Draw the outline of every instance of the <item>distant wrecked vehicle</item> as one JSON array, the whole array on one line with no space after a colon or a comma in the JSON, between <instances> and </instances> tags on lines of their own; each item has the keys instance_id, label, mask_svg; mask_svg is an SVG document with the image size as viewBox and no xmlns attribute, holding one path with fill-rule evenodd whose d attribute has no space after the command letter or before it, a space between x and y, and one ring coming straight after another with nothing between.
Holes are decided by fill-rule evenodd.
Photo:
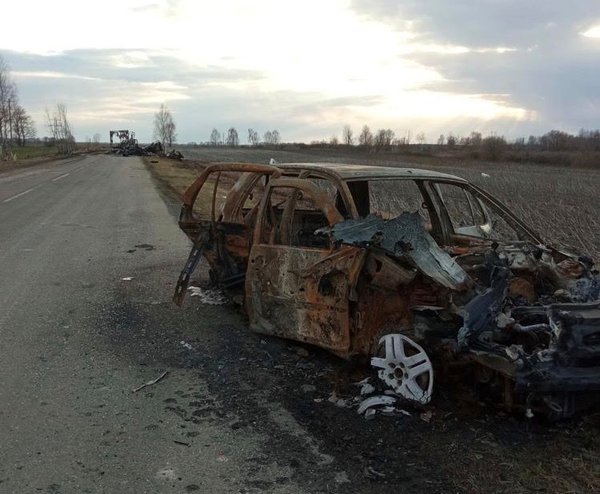
<instances>
[{"instance_id":1,"label":"distant wrecked vehicle","mask_svg":"<svg viewBox=\"0 0 600 494\"><path fill-rule=\"evenodd\" d=\"M555 418L572 416L581 398L597 397L600 389L600 279L592 261L546 246L539 236L489 193L459 177L418 169L322 163L272 164L217 164L208 166L184 194L179 223L194 245L178 283L174 300L181 305L191 275L202 255L209 262L212 281L225 289L242 289L252 330L316 345L345 358L368 355L382 380L404 398L427 404L433 394L433 359L438 373L447 374L456 369L502 396L506 407L548 412Z\"/></svg>"}]
</instances>

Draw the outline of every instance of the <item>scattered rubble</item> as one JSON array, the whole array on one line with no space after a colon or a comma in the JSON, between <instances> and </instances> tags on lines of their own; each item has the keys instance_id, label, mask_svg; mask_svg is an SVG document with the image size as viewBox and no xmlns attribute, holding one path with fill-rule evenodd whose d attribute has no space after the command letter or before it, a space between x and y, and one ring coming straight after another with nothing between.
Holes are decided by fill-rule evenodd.
<instances>
[{"instance_id":1,"label":"scattered rubble","mask_svg":"<svg viewBox=\"0 0 600 494\"><path fill-rule=\"evenodd\" d=\"M182 153L174 149L166 153L161 142L157 141L145 146L140 146L135 136L135 132L127 130L111 130L110 135L111 153L123 156L163 156L172 159L181 160L184 158ZM114 141L114 135L119 139L118 143Z\"/></svg>"}]
</instances>

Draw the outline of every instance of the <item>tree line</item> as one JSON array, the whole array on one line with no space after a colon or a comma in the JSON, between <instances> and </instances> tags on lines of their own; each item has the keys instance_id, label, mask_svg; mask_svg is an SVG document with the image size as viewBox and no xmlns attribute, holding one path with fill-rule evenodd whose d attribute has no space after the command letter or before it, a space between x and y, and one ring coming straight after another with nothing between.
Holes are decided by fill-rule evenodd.
<instances>
[{"instance_id":1,"label":"tree line","mask_svg":"<svg viewBox=\"0 0 600 494\"><path fill-rule=\"evenodd\" d=\"M6 159L11 157L11 148L14 146L24 146L27 140L35 137L35 126L33 120L27 113L23 106L19 103L18 90L16 84L12 81L8 66L0 55L0 159Z\"/></svg>"},{"instance_id":2,"label":"tree line","mask_svg":"<svg viewBox=\"0 0 600 494\"><path fill-rule=\"evenodd\" d=\"M19 102L18 89L11 77L9 67L0 55L0 160L13 159L15 155L12 150L15 146L22 147L36 138L36 131L35 122ZM55 145L59 154L71 154L75 147L75 139L68 119L66 106L58 103L53 110L46 109L45 115L47 127L51 137L46 139L47 145Z\"/></svg>"},{"instance_id":3,"label":"tree line","mask_svg":"<svg viewBox=\"0 0 600 494\"><path fill-rule=\"evenodd\" d=\"M234 147L240 145L240 140L238 132L236 128L232 127L225 132L221 133L215 128L213 128L209 137L208 144L212 146L227 146ZM276 145L281 143L281 138L278 129L268 130L263 134L262 142L259 133L255 130L249 127L247 135L247 144L251 146L257 146L261 144Z\"/></svg>"}]
</instances>

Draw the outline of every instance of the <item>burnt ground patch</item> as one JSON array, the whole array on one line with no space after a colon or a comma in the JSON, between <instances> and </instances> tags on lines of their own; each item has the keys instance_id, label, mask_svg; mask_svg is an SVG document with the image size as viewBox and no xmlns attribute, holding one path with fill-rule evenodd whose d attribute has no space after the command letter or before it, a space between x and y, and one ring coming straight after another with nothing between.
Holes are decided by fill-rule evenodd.
<instances>
[{"instance_id":1,"label":"burnt ground patch","mask_svg":"<svg viewBox=\"0 0 600 494\"><path fill-rule=\"evenodd\" d=\"M346 362L314 348L252 333L247 329L245 319L233 305L204 305L190 297L182 310L168 302L133 302L129 292L132 285L126 283L117 290L112 304L99 308L98 332L107 349L134 364L155 368L192 369L207 384L210 396L196 390L181 392L168 403L148 402L148 406L163 407L165 412L179 417L183 424L198 424L214 421L227 424L234 432L247 430L260 433L268 438L262 455L249 460L251 469L260 470L262 464L274 458L294 471L292 479L311 492L350 492L383 493L393 488L408 492L589 492L600 489L600 415L588 415L565 423L552 425L507 414L491 406L478 403L476 395L467 399L453 388L438 386L434 403L424 408L404 407L411 415L379 416L369 422L357 414L355 408L340 407L329 401L331 394L350 400L359 394L359 388L352 383L375 373L365 364ZM271 488L261 480L253 489L267 491ZM273 483L287 483L289 478L278 478Z\"/></svg>"}]
</instances>

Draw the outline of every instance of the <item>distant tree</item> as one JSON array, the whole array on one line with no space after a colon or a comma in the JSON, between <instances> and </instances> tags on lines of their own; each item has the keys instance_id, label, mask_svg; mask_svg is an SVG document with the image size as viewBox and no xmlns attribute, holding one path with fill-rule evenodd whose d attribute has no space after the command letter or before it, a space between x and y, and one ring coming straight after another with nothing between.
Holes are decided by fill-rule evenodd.
<instances>
[{"instance_id":1,"label":"distant tree","mask_svg":"<svg viewBox=\"0 0 600 494\"><path fill-rule=\"evenodd\" d=\"M216 128L213 128L210 135L210 144L213 146L218 146L221 142L221 136L219 132Z\"/></svg>"},{"instance_id":2,"label":"distant tree","mask_svg":"<svg viewBox=\"0 0 600 494\"><path fill-rule=\"evenodd\" d=\"M523 137L517 137L519 138L515 138L514 145L519 148L524 148L525 146L525 138Z\"/></svg>"},{"instance_id":3,"label":"distant tree","mask_svg":"<svg viewBox=\"0 0 600 494\"><path fill-rule=\"evenodd\" d=\"M233 128L229 128L227 136L226 143L229 146L234 147L239 145L239 139L238 134L236 129L232 127Z\"/></svg>"},{"instance_id":4,"label":"distant tree","mask_svg":"<svg viewBox=\"0 0 600 494\"><path fill-rule=\"evenodd\" d=\"M349 125L345 125L342 132L342 140L343 144L348 145L350 145L349 146L354 144L353 132L350 126Z\"/></svg>"},{"instance_id":5,"label":"distant tree","mask_svg":"<svg viewBox=\"0 0 600 494\"><path fill-rule=\"evenodd\" d=\"M272 144L276 145L280 143L280 135L278 130L276 129L274 129L271 134L272 140Z\"/></svg>"},{"instance_id":6,"label":"distant tree","mask_svg":"<svg viewBox=\"0 0 600 494\"><path fill-rule=\"evenodd\" d=\"M10 147L13 141L13 112L18 102L16 85L12 82L8 66L0 55L0 159L11 157Z\"/></svg>"},{"instance_id":7,"label":"distant tree","mask_svg":"<svg viewBox=\"0 0 600 494\"><path fill-rule=\"evenodd\" d=\"M373 144L373 135L368 125L364 125L359 136L359 145L360 145L364 147L371 147Z\"/></svg>"},{"instance_id":8,"label":"distant tree","mask_svg":"<svg viewBox=\"0 0 600 494\"><path fill-rule=\"evenodd\" d=\"M93 143L98 144L100 143L101 136L100 133L95 133L93 136Z\"/></svg>"},{"instance_id":9,"label":"distant tree","mask_svg":"<svg viewBox=\"0 0 600 494\"><path fill-rule=\"evenodd\" d=\"M337 136L335 135L334 135L330 138L329 143L332 146L338 146L339 144L339 140Z\"/></svg>"},{"instance_id":10,"label":"distant tree","mask_svg":"<svg viewBox=\"0 0 600 494\"><path fill-rule=\"evenodd\" d=\"M161 142L163 148L168 146L171 147L176 141L176 126L173 120L172 114L165 104L161 104L159 110L154 117L154 127L153 134L155 139Z\"/></svg>"},{"instance_id":11,"label":"distant tree","mask_svg":"<svg viewBox=\"0 0 600 494\"><path fill-rule=\"evenodd\" d=\"M417 143L421 145L422 146L424 145L426 140L425 134L424 132L420 132L416 134L415 138Z\"/></svg>"},{"instance_id":12,"label":"distant tree","mask_svg":"<svg viewBox=\"0 0 600 494\"><path fill-rule=\"evenodd\" d=\"M457 143L457 138L451 133L449 133L447 137L446 142L448 147L454 147Z\"/></svg>"},{"instance_id":13,"label":"distant tree","mask_svg":"<svg viewBox=\"0 0 600 494\"><path fill-rule=\"evenodd\" d=\"M259 139L258 132L250 128L249 130L248 128L248 144L254 146L258 145L259 141Z\"/></svg>"},{"instance_id":14,"label":"distant tree","mask_svg":"<svg viewBox=\"0 0 600 494\"><path fill-rule=\"evenodd\" d=\"M482 145L483 153L485 158L491 160L496 160L500 159L507 146L506 140L501 136L492 135L487 137L482 140Z\"/></svg>"},{"instance_id":15,"label":"distant tree","mask_svg":"<svg viewBox=\"0 0 600 494\"><path fill-rule=\"evenodd\" d=\"M32 118L28 115L26 111L21 105L17 104L12 114L13 137L19 146L24 146L27 140L35 138L36 134L35 124Z\"/></svg>"},{"instance_id":16,"label":"distant tree","mask_svg":"<svg viewBox=\"0 0 600 494\"><path fill-rule=\"evenodd\" d=\"M395 135L394 131L390 129L385 129L384 134L384 145L387 150L391 147L393 140L394 142Z\"/></svg>"},{"instance_id":17,"label":"distant tree","mask_svg":"<svg viewBox=\"0 0 600 494\"><path fill-rule=\"evenodd\" d=\"M472 146L477 147L481 146L482 142L482 134L479 132L474 132L476 131L472 132L471 133L467 144Z\"/></svg>"},{"instance_id":18,"label":"distant tree","mask_svg":"<svg viewBox=\"0 0 600 494\"><path fill-rule=\"evenodd\" d=\"M277 129L273 129L275 130L265 132L263 138L263 142L266 144L276 145L280 143L280 135Z\"/></svg>"},{"instance_id":19,"label":"distant tree","mask_svg":"<svg viewBox=\"0 0 600 494\"><path fill-rule=\"evenodd\" d=\"M437 145L439 146L441 146L445 145L445 138L444 134L442 134L438 137L437 141Z\"/></svg>"},{"instance_id":20,"label":"distant tree","mask_svg":"<svg viewBox=\"0 0 600 494\"><path fill-rule=\"evenodd\" d=\"M75 147L75 140L71 130L71 126L68 119L66 105L58 103L52 113L46 108L46 116L47 126L54 143L58 149L58 153L64 155L71 155Z\"/></svg>"}]
</instances>

